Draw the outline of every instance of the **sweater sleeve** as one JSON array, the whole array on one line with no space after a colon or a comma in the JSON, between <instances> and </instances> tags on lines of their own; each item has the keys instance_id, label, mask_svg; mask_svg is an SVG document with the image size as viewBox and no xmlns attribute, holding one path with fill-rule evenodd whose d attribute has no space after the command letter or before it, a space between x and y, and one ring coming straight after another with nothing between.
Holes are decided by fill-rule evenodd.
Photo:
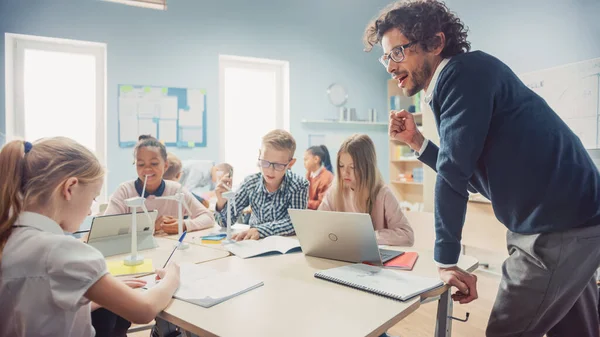
<instances>
[{"instance_id":1,"label":"sweater sleeve","mask_svg":"<svg viewBox=\"0 0 600 337\"><path fill-rule=\"evenodd\" d=\"M121 184L117 189L111 196L107 207L103 215L108 215L123 214L128 212L128 208L125 203L125 199L129 198L128 197L127 190L125 184Z\"/></svg>"},{"instance_id":2,"label":"sweater sleeve","mask_svg":"<svg viewBox=\"0 0 600 337\"><path fill-rule=\"evenodd\" d=\"M444 70L437 86L435 95L439 103L440 120L439 125L441 142L436 165L438 175L435 188L435 227L436 237L434 253L435 261L441 264L456 264L459 258L461 237L465 216L468 198L468 183L476 167L477 162L482 152L490 124L493 110L495 95L495 77L487 74L478 73L478 68L464 66L460 63L456 63ZM426 149L424 154L428 151L434 151L433 147L429 144L430 149Z\"/></svg>"},{"instance_id":3,"label":"sweater sleeve","mask_svg":"<svg viewBox=\"0 0 600 337\"><path fill-rule=\"evenodd\" d=\"M336 188L333 187L329 188L324 197L321 203L318 208L318 210L323 211L335 211L334 206L334 200L333 202L335 191Z\"/></svg>"},{"instance_id":4,"label":"sweater sleeve","mask_svg":"<svg viewBox=\"0 0 600 337\"><path fill-rule=\"evenodd\" d=\"M328 174L327 176L322 179L319 179L318 183L319 185L316 190L316 200L314 199L308 201L308 208L310 209L317 210L322 202L328 190L331 185L333 179L333 175ZM326 173L321 173L324 174Z\"/></svg>"},{"instance_id":5,"label":"sweater sleeve","mask_svg":"<svg viewBox=\"0 0 600 337\"><path fill-rule=\"evenodd\" d=\"M414 232L407 218L401 209L400 204L396 198L390 190L386 188L386 192L383 196L384 208L384 214L387 227L376 231L377 241L379 245L408 246L412 246L414 243Z\"/></svg>"}]
</instances>

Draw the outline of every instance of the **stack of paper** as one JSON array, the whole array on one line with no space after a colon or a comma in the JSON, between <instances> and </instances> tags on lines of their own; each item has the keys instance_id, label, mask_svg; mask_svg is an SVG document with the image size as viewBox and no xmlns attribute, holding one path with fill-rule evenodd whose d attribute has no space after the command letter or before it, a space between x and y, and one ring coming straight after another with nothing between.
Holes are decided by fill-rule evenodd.
<instances>
[{"instance_id":1,"label":"stack of paper","mask_svg":"<svg viewBox=\"0 0 600 337\"><path fill-rule=\"evenodd\" d=\"M180 266L180 287L172 297L188 302L207 308L215 305L259 287L263 285L262 281L250 278L243 274L232 272L221 272L201 264L189 264L187 263ZM149 289L156 285L155 275L150 275L143 278L147 283L145 288Z\"/></svg>"}]
</instances>

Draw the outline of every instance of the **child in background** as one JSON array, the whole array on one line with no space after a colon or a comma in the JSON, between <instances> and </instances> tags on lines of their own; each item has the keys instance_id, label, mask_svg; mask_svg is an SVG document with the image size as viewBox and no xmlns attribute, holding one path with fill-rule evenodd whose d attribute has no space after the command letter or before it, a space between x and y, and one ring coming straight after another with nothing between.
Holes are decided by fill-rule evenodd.
<instances>
[{"instance_id":1,"label":"child in background","mask_svg":"<svg viewBox=\"0 0 600 337\"><path fill-rule=\"evenodd\" d=\"M304 153L304 165L307 171L307 179L309 182L309 194L308 209L317 210L322 201L334 178L328 149L324 144L319 146L312 146Z\"/></svg>"},{"instance_id":2,"label":"child in background","mask_svg":"<svg viewBox=\"0 0 600 337\"><path fill-rule=\"evenodd\" d=\"M139 141L134 150L135 165L137 169L138 179L121 184L111 197L104 215L121 214L129 212L128 208L125 204L126 199L133 197L141 196L145 180L147 176L146 189L144 194L146 209L158 211L158 217L155 224L155 231L163 230L166 234L178 234L178 205L176 201L155 199L156 197L174 195L180 190L181 185L176 182L163 179L165 172L168 168L168 160L165 146L152 136L139 136ZM184 220L184 230L195 231L212 227L214 223L214 218L211 212L205 207L187 190L183 187L182 191L185 195L185 200L192 214L188 214L184 207L184 215L188 215L188 219Z\"/></svg>"},{"instance_id":3,"label":"child in background","mask_svg":"<svg viewBox=\"0 0 600 337\"><path fill-rule=\"evenodd\" d=\"M215 196L214 191L218 182L222 172L228 172L234 169L227 163L216 164L203 160L191 160L183 164L182 171L181 184L193 193L207 200Z\"/></svg>"},{"instance_id":4,"label":"child in background","mask_svg":"<svg viewBox=\"0 0 600 337\"><path fill-rule=\"evenodd\" d=\"M167 306L179 285L179 268L175 263L158 272L163 280L157 286L145 292L135 291L109 274L103 255L96 249L64 233L76 231L90 210L93 201L100 193L104 179L104 170L95 156L83 146L67 138L48 138L34 143L15 141L6 144L0 152L0 267L0 336L95 336L95 331L91 324L90 311L103 307L136 323L144 324L153 320L157 314ZM135 287L143 286L143 281Z\"/></svg>"},{"instance_id":5,"label":"child in background","mask_svg":"<svg viewBox=\"0 0 600 337\"><path fill-rule=\"evenodd\" d=\"M374 143L367 135L353 135L342 144L338 152L337 161L337 180L333 187L329 189L318 210L329 211L364 213L370 214L376 234L377 242L381 245L412 246L414 242L414 233L407 219L401 210L399 202L389 188L384 183L376 165L377 161Z\"/></svg>"},{"instance_id":6,"label":"child in background","mask_svg":"<svg viewBox=\"0 0 600 337\"><path fill-rule=\"evenodd\" d=\"M180 159L174 154L169 152L167 156L168 167L163 176L163 179L177 182L181 182L180 181L182 174L182 163Z\"/></svg>"},{"instance_id":7,"label":"child in background","mask_svg":"<svg viewBox=\"0 0 600 337\"><path fill-rule=\"evenodd\" d=\"M262 139L262 144L258 158L260 172L246 177L235 196L235 207L231 207L232 215L231 220L234 224L244 208L251 206L252 212L249 223L251 228L232 237L236 240L258 239L273 235L294 235L295 233L287 208L306 209L308 197L308 181L304 178L289 171L296 161L294 157L296 146L294 138L289 132L282 130L275 130L266 134ZM228 201L221 196L232 187L229 175L225 175L217 186L215 191L218 199L216 207L218 223L222 226L226 227Z\"/></svg>"},{"instance_id":8,"label":"child in background","mask_svg":"<svg viewBox=\"0 0 600 337\"><path fill-rule=\"evenodd\" d=\"M169 152L167 155L168 168L163 175L163 179L173 181L180 183L182 175L182 163L180 159L174 154ZM192 194L204 207L209 208L209 202L203 198L193 193Z\"/></svg>"}]
</instances>

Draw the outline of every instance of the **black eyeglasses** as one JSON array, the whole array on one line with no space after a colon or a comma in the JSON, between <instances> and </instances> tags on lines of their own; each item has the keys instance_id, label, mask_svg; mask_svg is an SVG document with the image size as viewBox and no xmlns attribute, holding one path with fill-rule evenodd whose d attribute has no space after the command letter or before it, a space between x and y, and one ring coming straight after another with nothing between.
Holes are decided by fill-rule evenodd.
<instances>
[{"instance_id":1,"label":"black eyeglasses","mask_svg":"<svg viewBox=\"0 0 600 337\"><path fill-rule=\"evenodd\" d=\"M402 62L405 58L405 51L404 53L405 48L408 48L417 42L418 41L412 41L412 42L402 45L393 48L390 52L390 53L382 55L379 59L380 63L385 67L387 68L389 64L390 59L395 62L398 63Z\"/></svg>"},{"instance_id":2,"label":"black eyeglasses","mask_svg":"<svg viewBox=\"0 0 600 337\"><path fill-rule=\"evenodd\" d=\"M258 161L259 166L263 168L268 169L271 165L277 171L281 171L285 170L287 166L291 161L291 160L287 162L289 163L284 164L280 163L275 163L265 160L259 158Z\"/></svg>"}]
</instances>

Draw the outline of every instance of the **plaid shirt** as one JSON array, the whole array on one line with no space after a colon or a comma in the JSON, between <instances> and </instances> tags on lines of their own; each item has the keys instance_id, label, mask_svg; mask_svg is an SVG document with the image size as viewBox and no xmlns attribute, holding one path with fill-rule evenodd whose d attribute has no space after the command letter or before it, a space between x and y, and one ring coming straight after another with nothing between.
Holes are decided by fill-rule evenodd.
<instances>
[{"instance_id":1,"label":"plaid shirt","mask_svg":"<svg viewBox=\"0 0 600 337\"><path fill-rule=\"evenodd\" d=\"M236 206L231 208L231 220L234 225L241 213L247 206L251 206L252 212L249 223L250 226L257 229L261 238L273 235L294 235L295 233L288 211L289 208L298 209L307 209L309 184L306 179L288 170L278 190L272 193L268 192L264 184L262 174L258 173L249 176L245 179L240 188L236 193L234 201ZM227 203L216 217L220 226L226 227L227 211Z\"/></svg>"}]
</instances>

